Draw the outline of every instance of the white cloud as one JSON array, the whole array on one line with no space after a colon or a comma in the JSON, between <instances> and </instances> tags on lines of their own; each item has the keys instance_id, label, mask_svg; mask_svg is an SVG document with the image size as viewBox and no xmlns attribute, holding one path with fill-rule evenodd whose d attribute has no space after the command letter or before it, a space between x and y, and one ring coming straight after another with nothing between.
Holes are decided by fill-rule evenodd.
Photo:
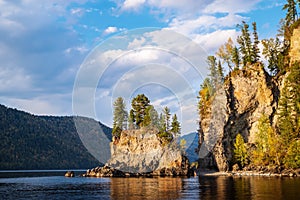
<instances>
[{"instance_id":1,"label":"white cloud","mask_svg":"<svg viewBox=\"0 0 300 200\"><path fill-rule=\"evenodd\" d=\"M71 14L73 15L82 16L84 14L85 10L82 8L74 8L70 10Z\"/></svg>"},{"instance_id":2,"label":"white cloud","mask_svg":"<svg viewBox=\"0 0 300 200\"><path fill-rule=\"evenodd\" d=\"M32 81L30 76L26 74L20 69L11 69L0 67L0 93L8 93L6 92L12 93L21 92L25 92L29 91L32 86Z\"/></svg>"},{"instance_id":3,"label":"white cloud","mask_svg":"<svg viewBox=\"0 0 300 200\"><path fill-rule=\"evenodd\" d=\"M117 27L109 26L111 27L107 27L104 31L104 34L110 34L114 33L118 31L118 28Z\"/></svg>"},{"instance_id":4,"label":"white cloud","mask_svg":"<svg viewBox=\"0 0 300 200\"><path fill-rule=\"evenodd\" d=\"M209 13L219 13L217 12L224 13L238 13L247 12L253 9L258 3L262 1L263 0L242 0L244 1L238 0L229 0L231 1L225 0L216 0L209 4L208 4L206 8L205 7L204 12Z\"/></svg>"},{"instance_id":5,"label":"white cloud","mask_svg":"<svg viewBox=\"0 0 300 200\"><path fill-rule=\"evenodd\" d=\"M194 36L194 40L198 43L208 52L215 53L217 49L227 41L230 36L234 42L239 34L239 32L234 29L229 29L227 30L218 30L211 33L203 34L204 35L198 34Z\"/></svg>"},{"instance_id":6,"label":"white cloud","mask_svg":"<svg viewBox=\"0 0 300 200\"><path fill-rule=\"evenodd\" d=\"M4 97L0 97L1 103L3 103L10 107L16 108L33 114L40 115L70 115L71 111L71 106L69 102L69 100L71 96L71 94L63 94L65 95L57 94L50 94L50 95L31 98L26 99L24 98Z\"/></svg>"},{"instance_id":7,"label":"white cloud","mask_svg":"<svg viewBox=\"0 0 300 200\"><path fill-rule=\"evenodd\" d=\"M147 1L145 0L125 0L122 7L125 10L136 10L140 8L138 7L140 7Z\"/></svg>"},{"instance_id":8,"label":"white cloud","mask_svg":"<svg viewBox=\"0 0 300 200\"><path fill-rule=\"evenodd\" d=\"M129 43L128 48L128 49L132 49L139 48L143 45L144 45L146 41L147 40L143 37L139 38L135 38L132 42Z\"/></svg>"},{"instance_id":9,"label":"white cloud","mask_svg":"<svg viewBox=\"0 0 300 200\"><path fill-rule=\"evenodd\" d=\"M180 33L192 39L201 45L206 51L211 53L219 47L230 37L234 40L238 34L238 33L234 27L238 24L243 20L245 20L245 18L239 15L233 14L228 14L222 17L218 17L209 15L202 15L195 19L187 19L183 20L179 18L174 18L169 25L169 29Z\"/></svg>"}]
</instances>

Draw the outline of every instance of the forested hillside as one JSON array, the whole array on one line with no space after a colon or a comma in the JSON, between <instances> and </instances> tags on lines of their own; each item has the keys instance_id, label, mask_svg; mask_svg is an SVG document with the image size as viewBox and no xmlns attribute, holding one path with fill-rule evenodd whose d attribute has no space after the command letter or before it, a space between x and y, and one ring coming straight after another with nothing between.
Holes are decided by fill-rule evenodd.
<instances>
[{"instance_id":1,"label":"forested hillside","mask_svg":"<svg viewBox=\"0 0 300 200\"><path fill-rule=\"evenodd\" d=\"M71 169L77 169L90 168L101 164L98 160L93 157L86 149L82 143L78 135L73 121L73 117L36 116L35 116L28 113L0 105L0 169ZM107 137L111 140L111 129L99 123ZM93 121L93 119L85 119L89 120Z\"/></svg>"}]
</instances>

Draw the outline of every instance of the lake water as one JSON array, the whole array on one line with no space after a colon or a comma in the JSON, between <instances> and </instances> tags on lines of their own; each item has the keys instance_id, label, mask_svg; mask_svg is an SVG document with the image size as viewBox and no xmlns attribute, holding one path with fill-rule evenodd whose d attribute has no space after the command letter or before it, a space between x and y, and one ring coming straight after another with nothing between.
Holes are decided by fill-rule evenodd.
<instances>
[{"instance_id":1,"label":"lake water","mask_svg":"<svg viewBox=\"0 0 300 200\"><path fill-rule=\"evenodd\" d=\"M63 176L65 171L28 171L22 172L10 171L0 172L0 199L94 199L131 199L135 200L140 199L270 199L274 200L279 199L300 199L300 178L278 178L256 177L215 177L173 178L168 177L162 178L92 178L80 177L68 178ZM79 174L82 172L74 172Z\"/></svg>"}]
</instances>

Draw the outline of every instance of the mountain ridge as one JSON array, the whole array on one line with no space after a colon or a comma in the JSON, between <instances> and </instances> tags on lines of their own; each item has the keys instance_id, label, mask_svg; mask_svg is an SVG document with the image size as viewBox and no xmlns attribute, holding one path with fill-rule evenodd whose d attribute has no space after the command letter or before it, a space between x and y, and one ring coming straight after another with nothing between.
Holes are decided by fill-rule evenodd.
<instances>
[{"instance_id":1,"label":"mountain ridge","mask_svg":"<svg viewBox=\"0 0 300 200\"><path fill-rule=\"evenodd\" d=\"M96 121L93 119L84 117L64 116L40 116L31 114L24 111L20 111L14 108L10 108L0 104L0 138L2 142L0 145L0 170L33 169L75 169L90 168L94 166L103 164L92 156L84 146L78 135L74 122L74 118L83 118L89 121ZM99 122L98 123L109 140L111 140L111 129Z\"/></svg>"}]
</instances>

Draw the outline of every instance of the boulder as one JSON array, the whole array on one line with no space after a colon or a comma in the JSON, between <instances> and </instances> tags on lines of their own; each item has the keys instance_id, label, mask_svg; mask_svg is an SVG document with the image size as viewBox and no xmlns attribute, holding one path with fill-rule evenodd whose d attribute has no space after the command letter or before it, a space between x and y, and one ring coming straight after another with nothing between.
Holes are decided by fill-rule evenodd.
<instances>
[{"instance_id":1,"label":"boulder","mask_svg":"<svg viewBox=\"0 0 300 200\"><path fill-rule=\"evenodd\" d=\"M74 171L68 171L65 173L65 177L74 177L75 175Z\"/></svg>"}]
</instances>

